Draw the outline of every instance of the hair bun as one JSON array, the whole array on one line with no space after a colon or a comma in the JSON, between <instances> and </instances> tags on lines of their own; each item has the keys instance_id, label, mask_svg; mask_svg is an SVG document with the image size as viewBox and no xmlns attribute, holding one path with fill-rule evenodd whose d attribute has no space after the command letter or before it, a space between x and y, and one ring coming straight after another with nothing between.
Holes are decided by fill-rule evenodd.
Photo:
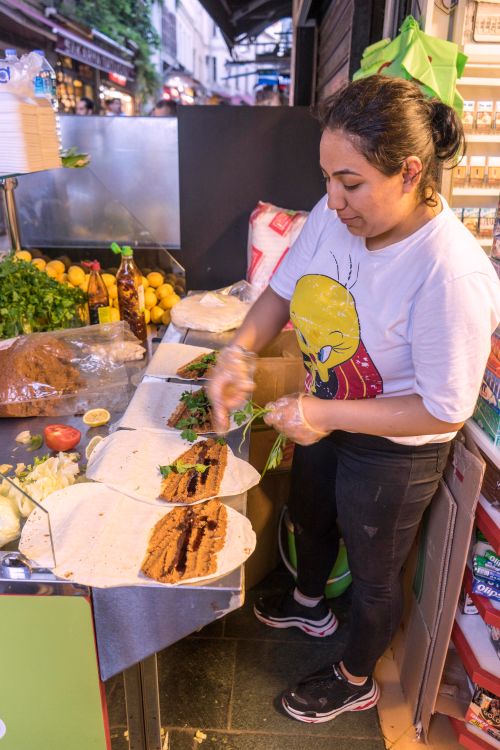
<instances>
[{"instance_id":1,"label":"hair bun","mask_svg":"<svg viewBox=\"0 0 500 750\"><path fill-rule=\"evenodd\" d=\"M431 126L436 156L440 161L447 162L453 160L456 156L464 153L465 142L462 124L455 111L449 106L438 100L431 101Z\"/></svg>"}]
</instances>

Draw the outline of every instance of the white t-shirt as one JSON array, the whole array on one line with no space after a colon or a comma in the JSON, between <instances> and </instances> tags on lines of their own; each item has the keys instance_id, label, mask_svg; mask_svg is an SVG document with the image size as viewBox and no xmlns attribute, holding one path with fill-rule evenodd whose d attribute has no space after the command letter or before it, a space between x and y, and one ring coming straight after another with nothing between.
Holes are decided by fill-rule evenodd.
<instances>
[{"instance_id":1,"label":"white t-shirt","mask_svg":"<svg viewBox=\"0 0 500 750\"><path fill-rule=\"evenodd\" d=\"M465 421L473 413L491 345L490 337L500 320L500 284L490 261L472 235L455 216L444 199L442 211L408 238L378 250L367 250L364 238L352 235L328 206L326 195L313 209L300 235L271 279L270 286L280 296L291 301L290 312L307 370L306 389L320 398L351 399L419 394L427 410L438 419L454 423ZM448 441L455 433L389 438L395 442L413 445Z\"/></svg>"}]
</instances>

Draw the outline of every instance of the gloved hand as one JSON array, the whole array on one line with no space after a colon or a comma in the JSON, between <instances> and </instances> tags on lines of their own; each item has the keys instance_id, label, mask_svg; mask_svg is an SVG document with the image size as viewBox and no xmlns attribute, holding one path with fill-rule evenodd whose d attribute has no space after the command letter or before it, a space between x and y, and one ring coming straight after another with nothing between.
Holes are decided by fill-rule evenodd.
<instances>
[{"instance_id":1,"label":"gloved hand","mask_svg":"<svg viewBox=\"0 0 500 750\"><path fill-rule=\"evenodd\" d=\"M304 413L304 408L307 412L307 402L315 397L307 395L303 393L296 393L284 396L273 402L266 404L266 408L272 410L264 416L264 421L270 426L274 427L276 431L285 434L288 438L294 442L305 446L314 444L330 433L315 428L307 419Z\"/></svg>"},{"instance_id":2,"label":"gloved hand","mask_svg":"<svg viewBox=\"0 0 500 750\"><path fill-rule=\"evenodd\" d=\"M226 433L229 427L229 413L243 406L251 394L255 386L253 378L256 362L256 355L240 346L235 344L229 346L222 350L218 357L216 366L212 372L207 388L209 399L212 405L214 426L215 431L219 433Z\"/></svg>"}]
</instances>

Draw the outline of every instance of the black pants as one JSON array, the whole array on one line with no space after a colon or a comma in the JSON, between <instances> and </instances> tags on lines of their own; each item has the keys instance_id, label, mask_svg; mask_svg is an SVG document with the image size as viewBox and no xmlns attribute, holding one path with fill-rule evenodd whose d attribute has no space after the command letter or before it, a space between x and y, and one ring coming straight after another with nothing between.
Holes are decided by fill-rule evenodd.
<instances>
[{"instance_id":1,"label":"black pants","mask_svg":"<svg viewBox=\"0 0 500 750\"><path fill-rule=\"evenodd\" d=\"M422 516L436 491L445 466L450 447L450 442L413 446L397 444L384 438L338 431L310 447L295 446L289 512L295 527L298 569L297 586L303 594L313 597L321 596L338 553L339 534L337 520L346 545L352 580L352 604L350 632L343 658L346 668L354 675L362 676L371 674L377 660L389 645L401 619L402 605L401 571L415 537Z\"/></svg>"}]
</instances>

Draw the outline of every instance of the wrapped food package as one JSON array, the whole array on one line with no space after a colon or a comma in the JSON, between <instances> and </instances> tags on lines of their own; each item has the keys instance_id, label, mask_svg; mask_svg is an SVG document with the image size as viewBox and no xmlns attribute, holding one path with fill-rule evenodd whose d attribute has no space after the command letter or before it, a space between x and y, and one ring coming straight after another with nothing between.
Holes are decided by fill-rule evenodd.
<instances>
[{"instance_id":1,"label":"wrapped food package","mask_svg":"<svg viewBox=\"0 0 500 750\"><path fill-rule=\"evenodd\" d=\"M0 417L24 417L66 415L82 413L90 408L103 407L109 409L119 409L125 406L129 397L130 373L126 363L141 359L146 351L122 321L108 324L69 329L47 333L37 333L17 338L10 345L0 349Z\"/></svg>"}]
</instances>

